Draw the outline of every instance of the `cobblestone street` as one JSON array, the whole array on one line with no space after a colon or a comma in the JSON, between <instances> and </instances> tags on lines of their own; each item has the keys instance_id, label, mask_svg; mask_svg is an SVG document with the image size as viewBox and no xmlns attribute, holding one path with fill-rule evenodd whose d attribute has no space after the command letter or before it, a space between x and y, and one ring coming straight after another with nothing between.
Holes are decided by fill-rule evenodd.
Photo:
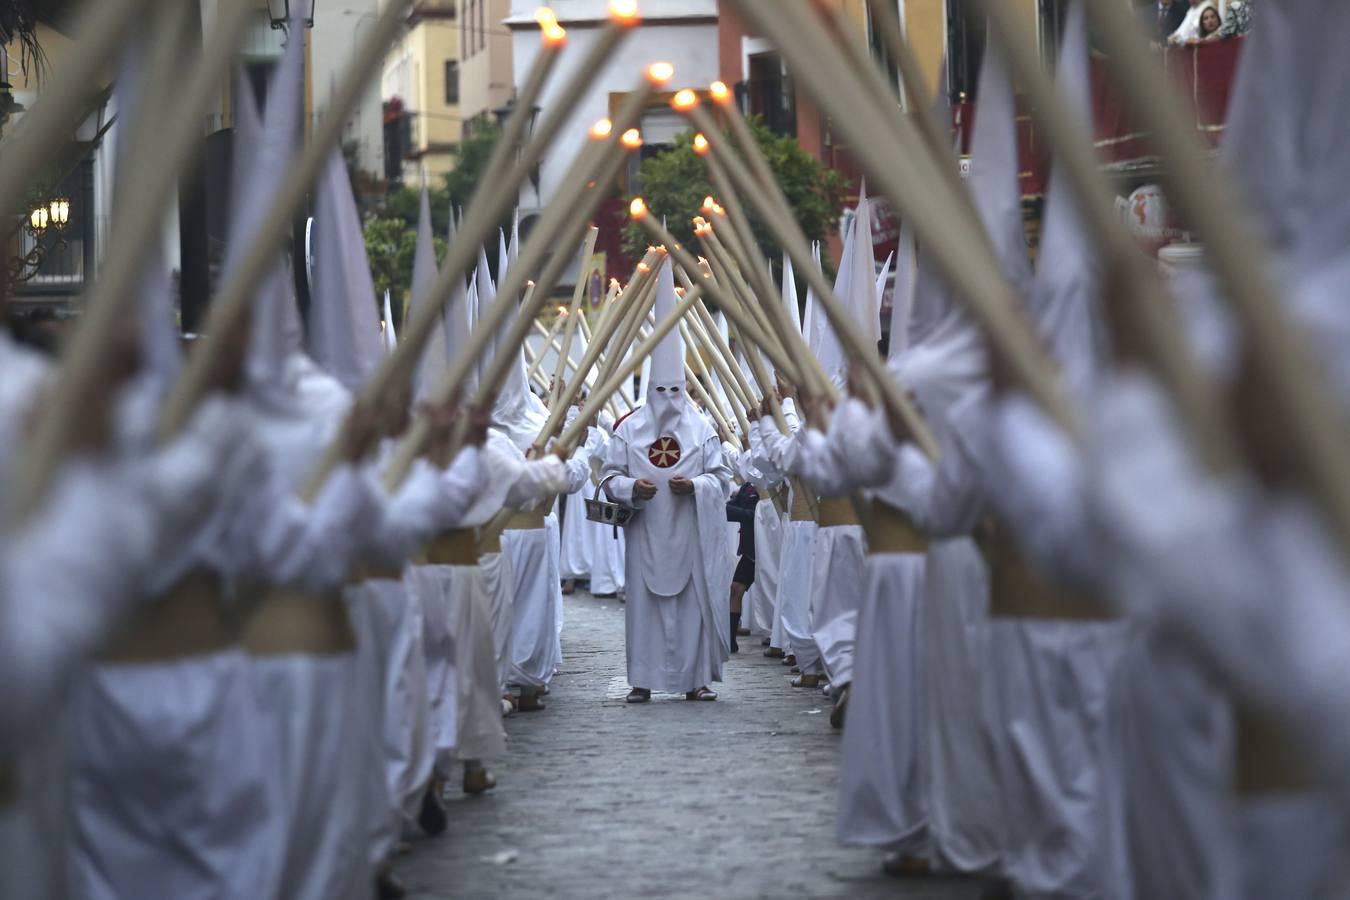
<instances>
[{"instance_id":1,"label":"cobblestone street","mask_svg":"<svg viewBox=\"0 0 1350 900\"><path fill-rule=\"evenodd\" d=\"M656 696L650 705L625 705L623 608L613 600L597 600L579 591L567 600L563 667L554 681L547 711L508 719L509 756L495 765L500 786L485 798L456 797L450 807L450 831L440 839L419 842L397 868L415 898L707 898L904 898L908 900L964 900L980 896L976 884L956 881L894 881L879 874L879 852L839 847L833 839L838 735L828 726L828 700L818 691L790 691L786 667L762 657L758 638L742 640L742 654L731 659L716 703L691 703L678 696Z\"/></svg>"}]
</instances>

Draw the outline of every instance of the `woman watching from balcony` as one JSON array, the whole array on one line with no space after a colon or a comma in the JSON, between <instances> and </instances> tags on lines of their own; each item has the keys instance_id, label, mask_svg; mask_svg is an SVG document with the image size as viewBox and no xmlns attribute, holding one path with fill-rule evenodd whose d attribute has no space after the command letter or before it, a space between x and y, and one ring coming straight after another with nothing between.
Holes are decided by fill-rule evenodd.
<instances>
[{"instance_id":1,"label":"woman watching from balcony","mask_svg":"<svg viewBox=\"0 0 1350 900\"><path fill-rule=\"evenodd\" d=\"M1191 7L1180 25L1167 40L1170 45L1182 45L1197 42L1202 37L1200 29L1201 19L1206 10L1214 10L1216 16L1218 11L1215 0L1190 0Z\"/></svg>"},{"instance_id":2,"label":"woman watching from balcony","mask_svg":"<svg viewBox=\"0 0 1350 900\"><path fill-rule=\"evenodd\" d=\"M1208 6L1201 13L1199 25L1199 35L1196 43L1214 41L1220 39L1223 22L1217 9Z\"/></svg>"}]
</instances>

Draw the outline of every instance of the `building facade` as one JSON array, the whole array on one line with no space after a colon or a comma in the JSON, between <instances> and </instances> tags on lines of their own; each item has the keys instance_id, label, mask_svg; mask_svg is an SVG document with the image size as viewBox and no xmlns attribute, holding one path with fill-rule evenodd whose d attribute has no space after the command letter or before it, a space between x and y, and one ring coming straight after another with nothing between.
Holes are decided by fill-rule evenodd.
<instances>
[{"instance_id":1,"label":"building facade","mask_svg":"<svg viewBox=\"0 0 1350 900\"><path fill-rule=\"evenodd\" d=\"M582 95L571 118L549 148L536 178L522 188L519 201L523 227L555 194L570 163L587 140L588 129L598 120L612 115L650 64L659 60L673 64L676 73L671 88L691 87L704 88L718 77L718 0L641 0L641 22ZM570 73L607 22L607 0L554 0L550 6L567 32L567 47L540 100L540 116L545 116L567 82ZM534 18L535 0L512 0L508 26L512 32L514 79L519 84L532 65L540 45L540 29ZM639 123L644 139L643 155L650 155L669 145L688 125L669 107L670 93L655 95ZM600 216L600 251L615 259L621 258L620 233L624 211L617 191ZM636 158L618 187L625 188L637 165ZM570 283L576 271L563 279Z\"/></svg>"},{"instance_id":2,"label":"building facade","mask_svg":"<svg viewBox=\"0 0 1350 900\"><path fill-rule=\"evenodd\" d=\"M376 22L380 6L378 0L322 0L316 8L315 21L310 37L310 57L316 109L321 110L327 104L328 94L348 63L354 46L365 37ZM384 174L384 148L381 85L373 79L346 125L342 140L344 151L353 165L364 176L357 181L363 192L375 190L375 181L382 181Z\"/></svg>"},{"instance_id":3,"label":"building facade","mask_svg":"<svg viewBox=\"0 0 1350 900\"><path fill-rule=\"evenodd\" d=\"M458 13L459 0L418 0L409 11L406 30L386 56L381 81L385 178L390 182L417 184L421 178L431 179L449 173L463 132L459 105L461 26Z\"/></svg>"},{"instance_id":4,"label":"building facade","mask_svg":"<svg viewBox=\"0 0 1350 900\"><path fill-rule=\"evenodd\" d=\"M511 13L511 0L457 0L460 26L460 57L458 71L458 92L460 113L466 133L482 123L496 120L509 104L514 94L513 45L512 34L505 23Z\"/></svg>"}]
</instances>

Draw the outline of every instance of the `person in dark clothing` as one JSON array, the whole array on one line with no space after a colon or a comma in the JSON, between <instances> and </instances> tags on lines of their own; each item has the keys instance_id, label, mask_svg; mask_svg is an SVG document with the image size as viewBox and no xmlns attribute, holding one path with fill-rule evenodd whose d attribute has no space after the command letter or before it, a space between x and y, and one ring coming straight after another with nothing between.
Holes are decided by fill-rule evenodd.
<instances>
[{"instance_id":1,"label":"person in dark clothing","mask_svg":"<svg viewBox=\"0 0 1350 900\"><path fill-rule=\"evenodd\" d=\"M728 502L726 508L728 521L739 523L740 527L738 551L739 560L733 576L730 598L731 653L738 653L739 649L737 638L740 631L743 597L755 580L755 510L760 498L756 489L752 484L744 483Z\"/></svg>"},{"instance_id":2,"label":"person in dark clothing","mask_svg":"<svg viewBox=\"0 0 1350 900\"><path fill-rule=\"evenodd\" d=\"M1140 8L1140 14L1150 39L1160 44L1165 44L1170 36L1179 28L1189 9L1187 0L1150 0Z\"/></svg>"}]
</instances>

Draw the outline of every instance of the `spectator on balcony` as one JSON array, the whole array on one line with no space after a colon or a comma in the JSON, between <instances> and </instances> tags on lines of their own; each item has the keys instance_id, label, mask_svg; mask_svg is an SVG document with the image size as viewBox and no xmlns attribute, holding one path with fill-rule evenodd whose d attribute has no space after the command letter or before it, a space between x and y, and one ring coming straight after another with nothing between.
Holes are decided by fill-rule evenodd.
<instances>
[{"instance_id":1,"label":"spectator on balcony","mask_svg":"<svg viewBox=\"0 0 1350 900\"><path fill-rule=\"evenodd\" d=\"M1170 45L1184 45L1199 41L1201 37L1200 25L1201 19L1206 10L1213 10L1217 16L1218 10L1215 0L1190 0L1190 8L1186 13L1181 23L1167 40Z\"/></svg>"},{"instance_id":2,"label":"spectator on balcony","mask_svg":"<svg viewBox=\"0 0 1350 900\"><path fill-rule=\"evenodd\" d=\"M1196 41L1191 43L1200 43L1220 40L1223 21L1217 9L1208 6L1201 13L1199 25L1199 35Z\"/></svg>"},{"instance_id":3,"label":"spectator on balcony","mask_svg":"<svg viewBox=\"0 0 1350 900\"><path fill-rule=\"evenodd\" d=\"M1220 32L1220 38L1228 38L1247 34L1250 30L1251 0L1230 0Z\"/></svg>"},{"instance_id":4,"label":"spectator on balcony","mask_svg":"<svg viewBox=\"0 0 1350 900\"><path fill-rule=\"evenodd\" d=\"M1149 37L1159 43L1165 42L1180 26L1188 11L1187 3L1182 0L1150 0L1140 11Z\"/></svg>"}]
</instances>

